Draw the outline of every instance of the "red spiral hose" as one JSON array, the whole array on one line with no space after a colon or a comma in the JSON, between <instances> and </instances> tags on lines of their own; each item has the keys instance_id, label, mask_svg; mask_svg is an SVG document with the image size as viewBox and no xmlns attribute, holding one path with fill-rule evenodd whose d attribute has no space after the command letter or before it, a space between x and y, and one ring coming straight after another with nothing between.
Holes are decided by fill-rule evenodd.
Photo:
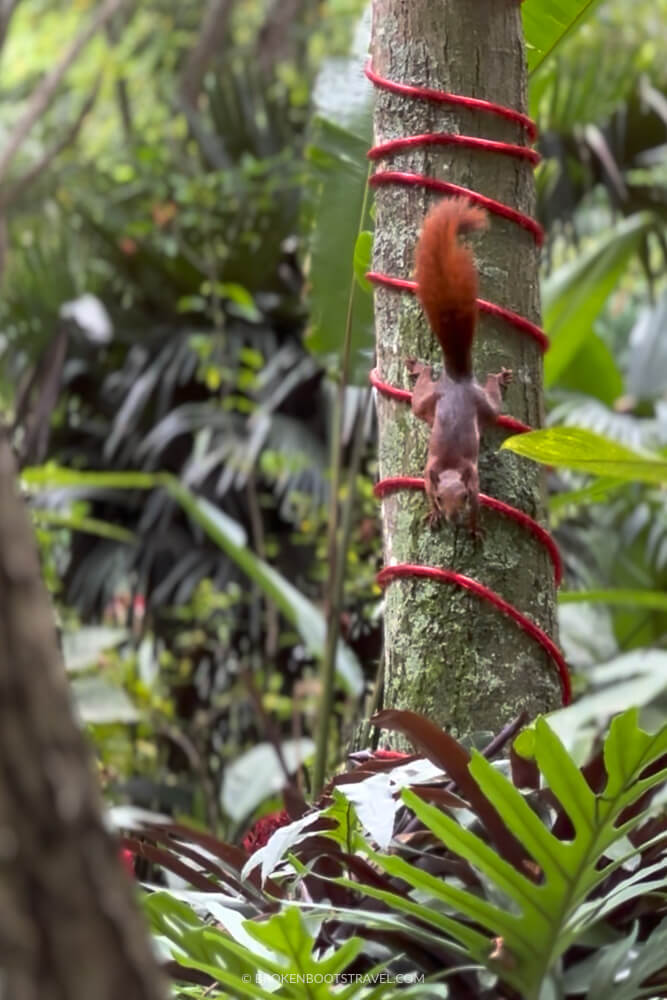
<instances>
[{"instance_id":1,"label":"red spiral hose","mask_svg":"<svg viewBox=\"0 0 667 1000\"><path fill-rule=\"evenodd\" d=\"M461 587L491 604L511 619L546 651L556 666L560 680L563 705L571 702L571 683L567 665L558 647L542 629L494 591L479 582L452 570L414 564L386 566L378 575L378 583L383 587L396 578L416 577L432 579ZM543 230L536 220L501 202L454 184L406 171L384 170L371 176L370 186L393 185L414 186L465 197L470 201L530 232L538 246L543 242ZM537 130L534 122L524 114L491 102L389 80L376 73L369 64L366 68L366 75L376 87L410 98L461 106L483 113L497 116L521 125L530 143L536 138ZM431 145L457 145L521 159L535 166L540 156L528 146L500 142L448 133L431 133L399 138L374 146L367 155L373 162L409 148ZM514 520L534 536L547 551L552 562L557 587L562 579L562 565L556 545L547 531L524 512L492 497L480 493L480 504ZM550 343L543 330L517 313L485 300L477 299L480 310L496 317L536 341L543 352ZM376 497L398 489L424 489L423 478L396 476L380 481L375 488ZM415 292L416 282L406 279L373 271L366 275L373 283L400 291ZM377 391L399 401L409 403L413 393L385 383L375 368L370 374L370 381ZM515 433L524 433L532 428L510 416L498 417L498 424Z\"/></svg>"}]
</instances>

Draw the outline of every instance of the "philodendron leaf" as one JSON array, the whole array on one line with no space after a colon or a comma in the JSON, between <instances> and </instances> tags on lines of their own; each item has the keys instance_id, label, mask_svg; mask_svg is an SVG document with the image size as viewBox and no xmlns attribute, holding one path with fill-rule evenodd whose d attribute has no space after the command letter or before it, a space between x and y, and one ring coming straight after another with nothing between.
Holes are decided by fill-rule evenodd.
<instances>
[{"instance_id":1,"label":"philodendron leaf","mask_svg":"<svg viewBox=\"0 0 667 1000\"><path fill-rule=\"evenodd\" d=\"M394 893L365 884L362 891L419 920L466 948L471 959L480 962L526 997L537 997L545 982L558 971L560 957L617 908L647 891L665 888L664 862L650 857L642 866L641 855L647 844L634 847L628 836L648 818L647 798L666 784L667 725L654 735L642 731L637 724L637 711L631 710L614 719L604 745L605 786L596 794L545 719L538 719L533 728L524 731L514 744L515 752L533 762L557 807L570 820L567 836L558 836L552 820L540 816L526 796L494 765L474 751L468 769L481 794L525 852L524 861L517 865L499 856L483 835L405 789L403 801L447 848L470 864L492 889L482 894L428 873L395 855L386 856L365 847L375 866L409 886L408 892ZM659 835L647 843L659 845Z\"/></svg>"},{"instance_id":2,"label":"philodendron leaf","mask_svg":"<svg viewBox=\"0 0 667 1000\"><path fill-rule=\"evenodd\" d=\"M574 427L555 427L514 436L505 441L501 447L538 462L603 477L634 482L662 483L667 481L667 461L657 455L637 452L616 442L588 430Z\"/></svg>"}]
</instances>

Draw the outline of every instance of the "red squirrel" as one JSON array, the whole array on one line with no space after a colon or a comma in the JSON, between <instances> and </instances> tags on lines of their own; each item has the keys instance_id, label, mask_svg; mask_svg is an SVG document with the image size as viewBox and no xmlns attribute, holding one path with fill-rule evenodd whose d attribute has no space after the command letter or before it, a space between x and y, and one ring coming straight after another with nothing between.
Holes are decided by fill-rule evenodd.
<instances>
[{"instance_id":1,"label":"red squirrel","mask_svg":"<svg viewBox=\"0 0 667 1000\"><path fill-rule=\"evenodd\" d=\"M502 407L501 390L512 380L512 371L503 368L500 373L488 376L483 388L474 380L472 370L472 348L477 320L477 271L470 249L459 242L459 235L487 227L486 212L463 199L447 199L440 202L426 216L416 250L416 272L417 294L444 354L444 370L435 383L431 367L409 358L406 362L409 372L418 377L412 395L412 412L431 427L427 461L424 474L426 493L430 504L429 523L435 527L443 517L458 521L467 507L471 534L479 536L479 488L478 465L480 429L494 423Z\"/></svg>"}]
</instances>

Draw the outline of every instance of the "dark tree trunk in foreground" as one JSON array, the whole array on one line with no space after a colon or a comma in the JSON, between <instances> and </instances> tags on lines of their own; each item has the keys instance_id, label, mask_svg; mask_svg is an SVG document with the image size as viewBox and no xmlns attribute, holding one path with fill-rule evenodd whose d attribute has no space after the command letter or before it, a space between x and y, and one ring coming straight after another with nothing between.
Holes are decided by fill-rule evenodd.
<instances>
[{"instance_id":1,"label":"dark tree trunk in foreground","mask_svg":"<svg viewBox=\"0 0 667 1000\"><path fill-rule=\"evenodd\" d=\"M496 730L524 709L532 716L559 705L559 684L555 667L540 646L494 608L462 589L422 579L392 581L386 594L386 637L385 706L417 710L461 735L474 730ZM526 76L519 0L375 0L372 50L374 70L388 79L484 99L526 112ZM547 553L527 531L492 512L483 511L484 542L476 547L464 529L445 525L433 532L423 522L426 506L423 494L400 491L383 500L385 563L419 563L457 570L490 586L557 640L553 572ZM460 184L534 216L535 192L531 165L506 156L464 148L422 146L386 157L377 168L410 171ZM480 297L506 307L539 324L538 252L532 234L497 216L490 216L490 228L473 242L480 272ZM514 370L514 381L507 394L504 411L536 428L542 424L542 358L537 344L502 321L481 313L473 365L478 379L505 366ZM520 125L491 115L377 91L375 141L425 133L450 132L521 144L527 141ZM385 382L411 389L403 360L410 355L442 366L442 356L414 298L385 288L376 289L377 366ZM374 270L405 278L413 277L415 243L425 212L440 196L417 187L378 187ZM507 433L495 428L484 435L480 460L481 489L544 522L545 508L542 474L536 465L497 449ZM405 405L378 395L380 477L423 474L428 430Z\"/></svg>"},{"instance_id":2,"label":"dark tree trunk in foreground","mask_svg":"<svg viewBox=\"0 0 667 1000\"><path fill-rule=\"evenodd\" d=\"M134 886L119 864L116 843L103 826L100 799L85 741L72 715L66 676L57 645L51 605L41 579L39 563L26 511L16 492L14 463L5 437L0 438L0 997L7 1000L161 1000L166 994L134 896Z\"/></svg>"}]
</instances>

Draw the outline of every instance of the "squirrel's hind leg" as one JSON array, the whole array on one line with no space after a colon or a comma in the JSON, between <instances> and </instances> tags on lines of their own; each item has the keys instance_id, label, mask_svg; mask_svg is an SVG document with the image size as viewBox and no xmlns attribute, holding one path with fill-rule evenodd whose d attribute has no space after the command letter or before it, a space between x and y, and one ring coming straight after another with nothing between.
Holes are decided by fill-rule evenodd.
<instances>
[{"instance_id":1,"label":"squirrel's hind leg","mask_svg":"<svg viewBox=\"0 0 667 1000\"><path fill-rule=\"evenodd\" d=\"M411 407L414 415L432 427L435 416L435 409L438 397L437 385L434 381L431 367L409 357L406 361L406 366L410 374L417 377L417 381L413 389Z\"/></svg>"}]
</instances>

